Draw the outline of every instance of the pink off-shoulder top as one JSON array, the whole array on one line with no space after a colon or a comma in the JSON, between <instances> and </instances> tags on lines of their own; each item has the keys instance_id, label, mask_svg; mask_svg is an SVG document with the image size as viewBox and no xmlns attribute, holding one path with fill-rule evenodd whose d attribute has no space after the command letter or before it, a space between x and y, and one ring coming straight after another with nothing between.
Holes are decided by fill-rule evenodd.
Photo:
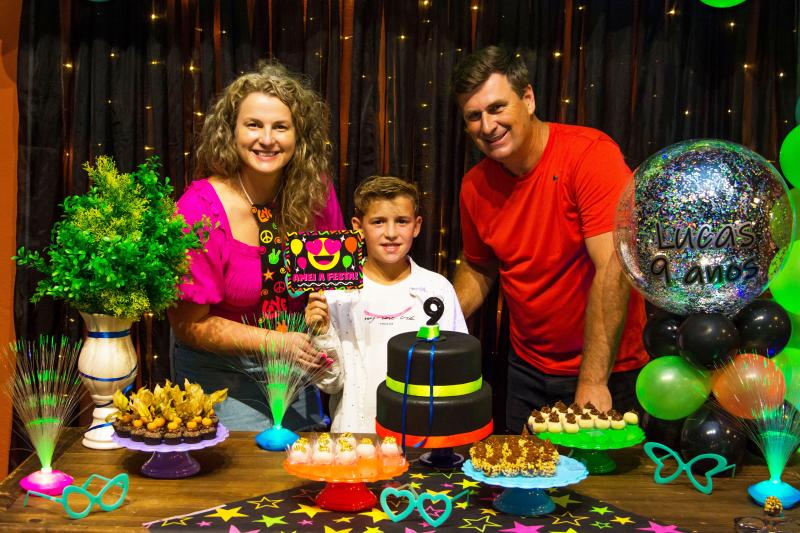
<instances>
[{"instance_id":1,"label":"pink off-shoulder top","mask_svg":"<svg viewBox=\"0 0 800 533\"><path fill-rule=\"evenodd\" d=\"M180 285L181 300L210 305L210 314L239 322L243 316L252 317L260 311L261 275L261 255L264 249L244 243L233 238L227 215L215 190L207 178L193 182L177 202L178 210L190 225L206 216L210 219L211 227L204 252L190 252L190 278ZM315 230L337 230L345 228L339 204L332 186L329 190L327 203L314 220Z\"/></svg>"}]
</instances>

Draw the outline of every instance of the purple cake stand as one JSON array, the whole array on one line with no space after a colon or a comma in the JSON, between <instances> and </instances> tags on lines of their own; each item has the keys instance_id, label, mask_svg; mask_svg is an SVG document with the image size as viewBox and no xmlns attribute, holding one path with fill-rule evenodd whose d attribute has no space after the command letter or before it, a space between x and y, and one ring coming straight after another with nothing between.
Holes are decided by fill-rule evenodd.
<instances>
[{"instance_id":1,"label":"purple cake stand","mask_svg":"<svg viewBox=\"0 0 800 533\"><path fill-rule=\"evenodd\" d=\"M214 439L202 440L198 443L170 445L166 444L152 445L133 441L129 438L119 437L116 433L112 434L112 440L125 448L138 451L152 452L152 456L142 465L141 472L144 476L161 479L178 479L192 476L200 472L200 465L188 452L213 446L225 440L229 435L228 429L220 423L217 428L217 435Z\"/></svg>"}]
</instances>

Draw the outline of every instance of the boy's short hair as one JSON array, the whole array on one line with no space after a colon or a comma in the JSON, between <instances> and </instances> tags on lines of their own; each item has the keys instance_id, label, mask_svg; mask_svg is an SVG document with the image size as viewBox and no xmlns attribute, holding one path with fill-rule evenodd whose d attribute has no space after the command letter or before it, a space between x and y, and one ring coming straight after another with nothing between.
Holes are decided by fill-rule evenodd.
<instances>
[{"instance_id":1,"label":"boy's short hair","mask_svg":"<svg viewBox=\"0 0 800 533\"><path fill-rule=\"evenodd\" d=\"M527 67L520 53L515 52L503 47L492 45L479 50L464 58L457 66L451 75L451 90L456 97L474 92L494 73L498 73L507 77L512 88L519 97L523 96L526 87L530 84Z\"/></svg>"},{"instance_id":2,"label":"boy's short hair","mask_svg":"<svg viewBox=\"0 0 800 533\"><path fill-rule=\"evenodd\" d=\"M362 181L357 187L354 194L355 211L355 215L359 218L363 217L372 202L382 199L391 200L398 196L404 196L408 197L412 200L415 216L418 212L419 208L419 194L417 186L400 178L392 176L372 176Z\"/></svg>"}]
</instances>

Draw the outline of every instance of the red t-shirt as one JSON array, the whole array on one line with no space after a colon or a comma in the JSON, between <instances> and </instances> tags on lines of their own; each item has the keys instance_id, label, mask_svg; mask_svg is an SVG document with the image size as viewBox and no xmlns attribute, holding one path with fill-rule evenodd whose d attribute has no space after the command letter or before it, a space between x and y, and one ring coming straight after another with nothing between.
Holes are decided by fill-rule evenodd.
<instances>
[{"instance_id":1,"label":"red t-shirt","mask_svg":"<svg viewBox=\"0 0 800 533\"><path fill-rule=\"evenodd\" d=\"M578 375L583 344L585 310L595 269L584 243L585 239L612 231L619 197L632 176L616 143L600 131L591 128L550 123L548 143L538 164L527 174L517 177L510 174L496 161L485 158L468 172L463 180L460 200L464 257L472 263L484 264L496 258L499 264L499 278L510 316L511 345L519 356L544 373L558 375ZM649 360L642 343L642 331L645 319L643 298L632 289L625 329L614 367L614 372L640 368Z\"/></svg>"}]
</instances>

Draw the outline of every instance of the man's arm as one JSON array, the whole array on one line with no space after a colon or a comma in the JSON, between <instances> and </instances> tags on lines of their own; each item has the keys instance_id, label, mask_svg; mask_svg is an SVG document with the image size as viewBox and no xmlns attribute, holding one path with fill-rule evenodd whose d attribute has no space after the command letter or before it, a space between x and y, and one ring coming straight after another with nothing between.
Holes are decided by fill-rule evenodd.
<instances>
[{"instance_id":1,"label":"man's arm","mask_svg":"<svg viewBox=\"0 0 800 533\"><path fill-rule=\"evenodd\" d=\"M454 287L465 318L469 318L482 304L486 298L497 275L498 270L496 261L479 266L466 260L462 254L455 273Z\"/></svg>"},{"instance_id":2,"label":"man's arm","mask_svg":"<svg viewBox=\"0 0 800 533\"><path fill-rule=\"evenodd\" d=\"M596 271L590 290L585 316L584 342L582 359L575 398L575 402L583 406L589 400L599 409L604 411L612 408L612 398L607 384L617 353L625 322L630 292L630 286L625 276L614 249L613 235L610 231L585 240L586 247L595 267Z\"/></svg>"}]
</instances>

